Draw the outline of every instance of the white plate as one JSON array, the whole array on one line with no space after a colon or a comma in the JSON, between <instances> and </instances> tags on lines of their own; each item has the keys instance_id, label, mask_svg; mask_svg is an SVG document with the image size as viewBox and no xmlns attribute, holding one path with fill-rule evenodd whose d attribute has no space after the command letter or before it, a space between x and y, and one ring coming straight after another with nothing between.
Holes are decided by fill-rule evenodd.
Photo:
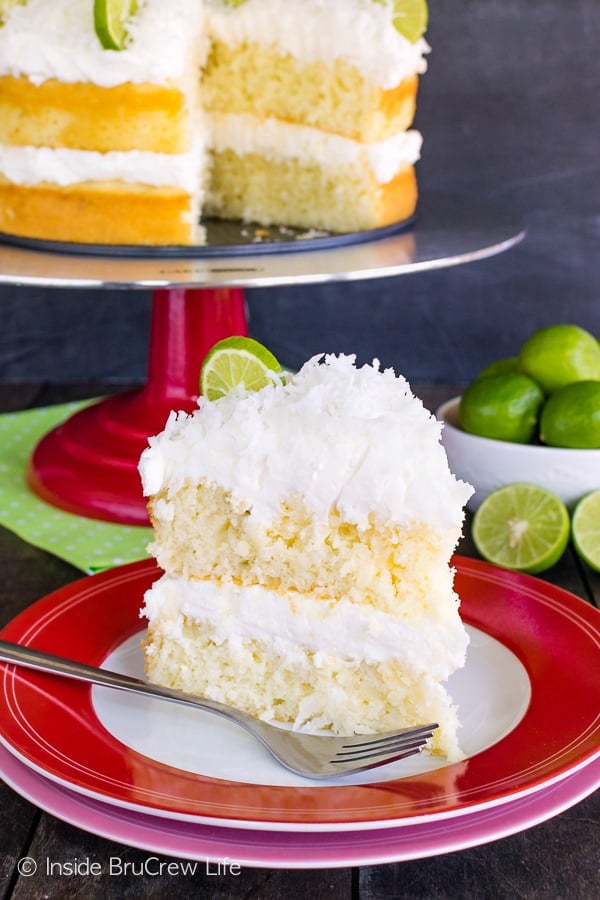
<instances>
[{"instance_id":1,"label":"white plate","mask_svg":"<svg viewBox=\"0 0 600 900\"><path fill-rule=\"evenodd\" d=\"M336 786L369 784L401 778L448 767L446 759L425 754L351 776L315 781L296 775L279 765L252 736L217 716L153 699L94 685L92 691L93 707L100 723L119 741L137 752L165 765L214 779L224 779L241 783L319 789ZM531 688L527 672L515 655L500 643L480 630L468 627L470 641L465 668L455 673L448 683L451 696L461 711L460 742L466 756L471 757L499 741L519 724L530 702ZM144 677L144 666L139 635L133 635L106 658L104 668L135 677Z\"/></svg>"}]
</instances>

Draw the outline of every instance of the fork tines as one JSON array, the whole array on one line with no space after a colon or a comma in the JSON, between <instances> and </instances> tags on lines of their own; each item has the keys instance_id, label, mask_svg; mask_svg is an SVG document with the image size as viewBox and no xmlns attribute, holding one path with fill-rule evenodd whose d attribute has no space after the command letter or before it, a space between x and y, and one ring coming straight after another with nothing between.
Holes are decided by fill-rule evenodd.
<instances>
[{"instance_id":1,"label":"fork tines","mask_svg":"<svg viewBox=\"0 0 600 900\"><path fill-rule=\"evenodd\" d=\"M401 754L411 755L424 747L426 743L433 735L433 731L439 727L437 723L433 723L408 729L403 731L366 738L361 741L353 740L349 743L342 745L330 763L345 763L364 760L383 756L399 758Z\"/></svg>"}]
</instances>

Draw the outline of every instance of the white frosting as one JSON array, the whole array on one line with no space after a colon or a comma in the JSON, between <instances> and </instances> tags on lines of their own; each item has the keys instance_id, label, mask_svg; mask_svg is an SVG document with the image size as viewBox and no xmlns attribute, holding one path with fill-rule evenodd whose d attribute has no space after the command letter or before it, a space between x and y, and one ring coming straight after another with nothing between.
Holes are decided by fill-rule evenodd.
<instances>
[{"instance_id":1,"label":"white frosting","mask_svg":"<svg viewBox=\"0 0 600 900\"><path fill-rule=\"evenodd\" d=\"M27 0L26 5L14 7L0 31L0 75L25 75L36 85L52 77L64 82L91 82L106 88L129 81L159 83L184 77L193 54L197 63L204 63L208 47L206 34L203 29L204 15L202 4L197 0L144 0L130 26L131 44L122 51L105 50L101 45L94 29L93 0Z\"/></svg>"},{"instance_id":2,"label":"white frosting","mask_svg":"<svg viewBox=\"0 0 600 900\"><path fill-rule=\"evenodd\" d=\"M422 138L419 132L412 130L385 141L365 145L354 141L307 127L288 124L274 120L262 122L250 116L213 116L207 124L203 139L218 151L231 149L240 155L259 152L271 160L295 158L307 164L314 163L320 165L352 166L368 167L378 183L388 183L400 170L418 161ZM196 192L204 157L203 148L184 154L168 154L137 151L104 153L85 151L0 145L0 171L11 183L32 185L47 182L65 186L87 181L105 181L114 180L158 186L169 185Z\"/></svg>"},{"instance_id":3,"label":"white frosting","mask_svg":"<svg viewBox=\"0 0 600 900\"><path fill-rule=\"evenodd\" d=\"M205 60L209 38L216 37L234 44L249 40L276 48L306 62L322 61L329 63L338 57L356 66L367 79L384 88L394 88L406 77L426 70L425 54L429 48L423 39L412 45L393 27L390 6L371 0L250 0L238 7L225 6L221 0L168 0L144 0L130 27L131 43L124 51L103 50L94 31L92 0L28 0L25 6L18 6L9 12L0 37L0 74L25 75L37 84L52 77L66 82L89 81L105 87L126 82L159 82L183 77L187 64L184 48L194 52L200 65Z\"/></svg>"},{"instance_id":4,"label":"white frosting","mask_svg":"<svg viewBox=\"0 0 600 900\"><path fill-rule=\"evenodd\" d=\"M145 496L163 490L173 494L186 482L213 482L221 485L244 504L248 504L257 520L271 521L278 516L281 502L299 495L317 521L325 523L334 506L346 520L365 528L372 511L387 520L403 523L418 521L429 523L438 532L461 527L464 507L473 490L451 474L440 439L441 425L412 394L406 380L389 369L381 372L378 361L357 369L353 355L310 359L287 384L246 395L235 392L213 403L199 399L199 409L191 415L172 413L163 432L151 439L139 462Z\"/></svg>"},{"instance_id":5,"label":"white frosting","mask_svg":"<svg viewBox=\"0 0 600 900\"><path fill-rule=\"evenodd\" d=\"M370 664L399 659L412 670L442 680L464 665L468 637L458 615L458 606L447 609L443 619L436 621L431 614L411 620L399 619L366 604L354 604L344 599L332 602L292 594L282 595L256 585L247 587L211 581L189 581L184 578L164 575L145 594L143 612L151 624L160 620L161 629L174 641L184 644L182 615L201 622L209 622L214 629L214 640L217 644L249 640L265 641L274 653L290 658L296 658L308 652L314 653L317 667L321 658L333 656L347 662L365 661Z\"/></svg>"},{"instance_id":6,"label":"white frosting","mask_svg":"<svg viewBox=\"0 0 600 900\"><path fill-rule=\"evenodd\" d=\"M45 183L51 183L66 186L87 181L117 181L155 186L173 186L195 194L198 189L201 169L202 150L182 154L170 154L135 151L98 153L100 152L0 145L0 172L13 183L31 185Z\"/></svg>"},{"instance_id":7,"label":"white frosting","mask_svg":"<svg viewBox=\"0 0 600 900\"><path fill-rule=\"evenodd\" d=\"M223 5L222 0L209 0L207 5L212 36L229 44L254 43L275 47L280 51L308 63L319 62L330 63L337 58L347 61L356 67L366 79L383 88L389 89L395 87L408 76L425 73L427 66L424 54L430 50L424 39L412 44L394 28L390 6L371 0L270 0L250 0L235 8Z\"/></svg>"},{"instance_id":8,"label":"white frosting","mask_svg":"<svg viewBox=\"0 0 600 900\"><path fill-rule=\"evenodd\" d=\"M144 0L129 26L131 41L123 51L103 50L94 29L92 0L30 0L11 9L0 32L0 75L24 75L37 85L52 77L64 82L90 82L105 88L128 82L179 83L193 111L189 127L198 133L198 141L213 142L217 149L232 149L239 154L258 152L272 159L298 159L313 164L368 168L379 183L389 183L398 172L418 161L423 138L415 129L380 142L363 144L315 129L271 120L262 122L250 116L213 116L210 124L199 120L200 68L206 59L210 38L217 37L233 44L248 40L266 44L308 62L342 58L354 63L373 82L390 88L409 74L425 70L424 40L412 46L393 26L389 7L371 0L250 0L238 7L227 6L220 0L170 0L167 9L163 0ZM201 174L202 151L181 155L112 152L104 154L72 150L13 146L0 148L0 172L11 182L22 185L52 183L65 186L86 181L114 180L155 186L170 185L195 193Z\"/></svg>"},{"instance_id":9,"label":"white frosting","mask_svg":"<svg viewBox=\"0 0 600 900\"><path fill-rule=\"evenodd\" d=\"M389 183L399 171L419 161L423 137L417 130L408 130L383 141L366 144L313 128L284 122L272 118L264 121L249 115L216 114L210 116L211 145L218 153L232 148L239 155L258 153L269 160L294 159L327 167L332 166L343 168L357 166L369 168L378 183Z\"/></svg>"}]
</instances>

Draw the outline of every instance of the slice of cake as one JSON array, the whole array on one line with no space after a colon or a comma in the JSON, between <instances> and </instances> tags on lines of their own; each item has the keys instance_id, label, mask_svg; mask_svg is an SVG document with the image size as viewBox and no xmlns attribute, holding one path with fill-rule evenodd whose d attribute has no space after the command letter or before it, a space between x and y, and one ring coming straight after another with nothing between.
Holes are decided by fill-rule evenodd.
<instances>
[{"instance_id":1,"label":"slice of cake","mask_svg":"<svg viewBox=\"0 0 600 900\"><path fill-rule=\"evenodd\" d=\"M142 0L126 20L127 38L121 50L104 47L95 29L93 0L0 0L0 232L28 238L103 244L189 245L202 243L206 235L200 223L202 215L339 232L371 229L411 218L418 200L414 167L421 150L421 134L410 127L415 113L418 77L426 70L424 38L409 40L395 26L392 0L172 0Z\"/></svg>"},{"instance_id":2,"label":"slice of cake","mask_svg":"<svg viewBox=\"0 0 600 900\"><path fill-rule=\"evenodd\" d=\"M357 368L353 356L314 358L287 382L254 393L234 392L212 403L202 399L193 415L172 414L162 434L151 438L139 464L154 530L152 552L165 573L146 594L144 612L149 622L144 654L149 680L217 699L267 720L312 730L327 729L340 734L377 732L432 721L440 723L432 748L454 760L460 756L457 740L457 712L443 682L464 663L468 637L461 621L450 560L461 531L464 507L472 489L452 476L440 440L440 425L412 394L406 381L377 364Z\"/></svg>"}]
</instances>

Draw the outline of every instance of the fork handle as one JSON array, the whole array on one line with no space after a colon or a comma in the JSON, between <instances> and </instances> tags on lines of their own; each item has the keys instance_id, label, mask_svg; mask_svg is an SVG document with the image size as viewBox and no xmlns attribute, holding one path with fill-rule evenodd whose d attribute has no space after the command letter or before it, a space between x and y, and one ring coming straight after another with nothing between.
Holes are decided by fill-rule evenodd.
<instances>
[{"instance_id":1,"label":"fork handle","mask_svg":"<svg viewBox=\"0 0 600 900\"><path fill-rule=\"evenodd\" d=\"M240 711L205 697L199 697L158 685L150 684L138 678L87 665L31 648L0 640L0 661L12 663L16 665L48 673L64 676L76 680L114 688L199 708L233 720L243 727L248 728L247 716Z\"/></svg>"}]
</instances>

